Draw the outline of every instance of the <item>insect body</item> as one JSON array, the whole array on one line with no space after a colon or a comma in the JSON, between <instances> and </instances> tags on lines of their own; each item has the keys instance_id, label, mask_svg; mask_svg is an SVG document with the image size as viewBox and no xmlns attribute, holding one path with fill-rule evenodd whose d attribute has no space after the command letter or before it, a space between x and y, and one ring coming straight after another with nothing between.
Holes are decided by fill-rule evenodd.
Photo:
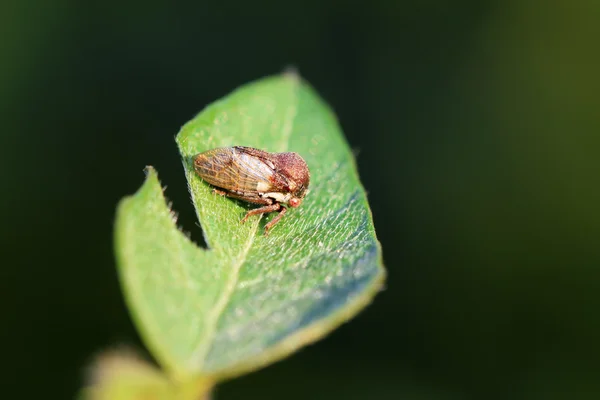
<instances>
[{"instance_id":1,"label":"insect body","mask_svg":"<svg viewBox=\"0 0 600 400\"><path fill-rule=\"evenodd\" d=\"M301 156L294 152L272 153L249 147L236 146L209 150L194 156L194 168L197 174L206 181L217 188L214 192L226 196L264 206L248 211L241 223L245 222L249 216L279 211L278 215L265 225L265 235L283 217L287 210L286 205L294 208L300 205L306 193L309 183L309 171L306 163Z\"/></svg>"}]
</instances>

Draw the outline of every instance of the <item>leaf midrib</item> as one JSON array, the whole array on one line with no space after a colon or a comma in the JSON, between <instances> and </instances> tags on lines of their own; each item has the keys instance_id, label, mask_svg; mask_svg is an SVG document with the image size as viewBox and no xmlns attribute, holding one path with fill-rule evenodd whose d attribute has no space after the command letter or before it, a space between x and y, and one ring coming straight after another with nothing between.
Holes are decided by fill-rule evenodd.
<instances>
[{"instance_id":1,"label":"leaf midrib","mask_svg":"<svg viewBox=\"0 0 600 400\"><path fill-rule=\"evenodd\" d=\"M198 360L197 366L199 370L203 369L212 340L215 336L219 321L231 299L238 282L241 268L246 261L251 248L254 243L262 215L261 214L255 225L253 230L249 233L247 241L233 268L227 283L223 294L216 303L214 311L210 316L205 337L192 352L191 360ZM289 146L289 142L295 118L297 114L298 106L298 96L296 92L299 86L299 78L296 76L288 76L292 85L292 93L293 103L286 111L286 115L282 130L282 136L281 146L277 152L284 152L288 150Z\"/></svg>"}]
</instances>

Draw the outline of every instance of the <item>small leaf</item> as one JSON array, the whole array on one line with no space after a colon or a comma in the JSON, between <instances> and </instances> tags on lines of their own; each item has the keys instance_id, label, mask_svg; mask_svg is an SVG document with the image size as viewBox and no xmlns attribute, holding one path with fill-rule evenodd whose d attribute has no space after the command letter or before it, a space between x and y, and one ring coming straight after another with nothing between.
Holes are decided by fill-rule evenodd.
<instances>
[{"instance_id":1,"label":"small leaf","mask_svg":"<svg viewBox=\"0 0 600 400\"><path fill-rule=\"evenodd\" d=\"M273 362L318 339L361 310L380 288L384 277L381 255L365 193L358 178L352 154L332 113L307 84L293 74L264 79L245 86L209 106L181 129L177 139L191 194L209 249L199 248L177 229L173 213L168 209L156 172L150 167L142 189L119 204L116 227L116 250L123 289L131 311L144 340L159 362L175 380L183 380L201 377L217 380L237 375ZM290 210L267 236L263 236L264 223L272 217L253 216L244 224L239 224L246 211L255 206L213 194L212 188L194 173L191 160L195 154L212 148L234 145L250 146L272 152L295 151L305 159L311 172L310 190L300 208Z\"/></svg>"},{"instance_id":2,"label":"small leaf","mask_svg":"<svg viewBox=\"0 0 600 400\"><path fill-rule=\"evenodd\" d=\"M134 400L140 399L167 400L182 400L186 399L209 400L212 382L200 379L177 385L172 381L165 378L164 374L128 349L106 351L96 360L89 372L87 386L77 394L80 400Z\"/></svg>"}]
</instances>

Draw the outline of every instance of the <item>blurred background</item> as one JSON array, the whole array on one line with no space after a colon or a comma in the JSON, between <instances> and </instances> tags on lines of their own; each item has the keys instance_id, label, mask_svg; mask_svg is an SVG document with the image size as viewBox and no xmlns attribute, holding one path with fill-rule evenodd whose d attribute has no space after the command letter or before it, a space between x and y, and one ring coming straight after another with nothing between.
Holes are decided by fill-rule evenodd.
<instances>
[{"instance_id":1,"label":"blurred background","mask_svg":"<svg viewBox=\"0 0 600 400\"><path fill-rule=\"evenodd\" d=\"M592 0L418 1L372 0L368 2L309 0L287 4L269 0L183 3L151 1L91 2L57 1L2 2L0 6L0 208L2 389L9 399L71 399L83 381L83 369L95 353L120 342L143 349L121 297L112 250L113 220L118 199L139 189L145 165L155 165L185 229L200 238L174 138L180 127L206 105L245 83L278 72L292 63L334 108L351 146L358 151L359 173L368 192L389 275L386 290L358 317L322 341L277 364L219 386L216 400L258 397L265 399L600 399L600 178L600 3Z\"/></svg>"}]
</instances>

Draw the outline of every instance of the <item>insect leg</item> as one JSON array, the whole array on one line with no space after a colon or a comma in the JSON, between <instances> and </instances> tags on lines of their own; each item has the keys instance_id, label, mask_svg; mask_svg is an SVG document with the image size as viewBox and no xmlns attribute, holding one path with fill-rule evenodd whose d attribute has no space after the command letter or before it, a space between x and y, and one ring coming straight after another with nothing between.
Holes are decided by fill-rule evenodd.
<instances>
[{"instance_id":1,"label":"insect leg","mask_svg":"<svg viewBox=\"0 0 600 400\"><path fill-rule=\"evenodd\" d=\"M281 210L277 216L276 216L269 222L265 225L265 235L267 235L269 230L270 229L277 223L279 222L284 215L286 213L287 209L286 207L281 207Z\"/></svg>"},{"instance_id":2,"label":"insect leg","mask_svg":"<svg viewBox=\"0 0 600 400\"><path fill-rule=\"evenodd\" d=\"M274 203L274 204L269 205L248 211L244 218L241 221L241 223L244 223L250 216L260 214L268 213L280 210L282 204L278 203Z\"/></svg>"},{"instance_id":3,"label":"insect leg","mask_svg":"<svg viewBox=\"0 0 600 400\"><path fill-rule=\"evenodd\" d=\"M213 188L212 192L213 194L217 194L221 196L226 196L227 194L227 192L214 188Z\"/></svg>"}]
</instances>

